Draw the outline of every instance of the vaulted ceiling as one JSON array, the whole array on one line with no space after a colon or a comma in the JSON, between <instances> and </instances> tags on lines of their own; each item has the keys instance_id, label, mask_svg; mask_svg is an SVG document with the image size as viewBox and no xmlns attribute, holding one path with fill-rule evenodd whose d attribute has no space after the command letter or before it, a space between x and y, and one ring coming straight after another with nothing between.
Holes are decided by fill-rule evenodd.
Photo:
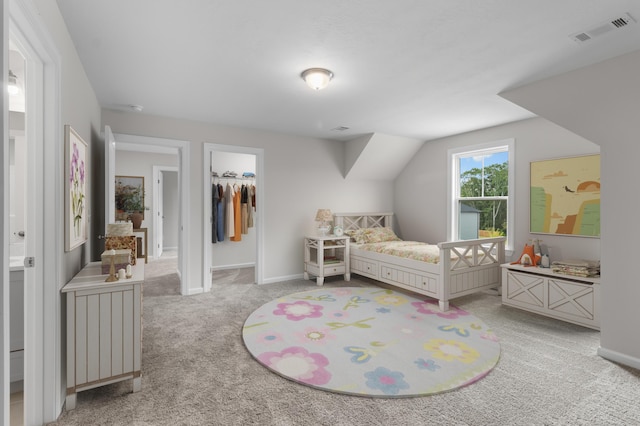
<instances>
[{"instance_id":1,"label":"vaulted ceiling","mask_svg":"<svg viewBox=\"0 0 640 426\"><path fill-rule=\"evenodd\" d=\"M142 105L142 113L337 140L352 140L374 133L423 141L531 117L531 113L498 96L500 92L522 84L605 60L640 48L640 2L631 0L455 0L328 0L311 2L306 0L234 1L209 0L56 0L102 108L131 110L131 105ZM316 92L307 87L299 76L308 67L326 67L336 74L328 88Z\"/></svg>"}]
</instances>

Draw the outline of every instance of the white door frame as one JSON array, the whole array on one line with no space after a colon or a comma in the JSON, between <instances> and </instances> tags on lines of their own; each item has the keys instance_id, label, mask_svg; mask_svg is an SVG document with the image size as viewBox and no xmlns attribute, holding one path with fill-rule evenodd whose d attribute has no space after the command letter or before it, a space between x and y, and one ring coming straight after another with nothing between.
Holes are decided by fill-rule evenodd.
<instances>
[{"instance_id":1,"label":"white door frame","mask_svg":"<svg viewBox=\"0 0 640 426\"><path fill-rule=\"evenodd\" d=\"M203 256L203 269L204 291L210 291L212 284L212 274L211 267L212 263L211 252L212 212L211 199L212 195L211 186L211 159L212 153L217 151L222 152L248 154L256 156L256 213L254 220L256 225L256 251L255 282L262 285L264 281L263 262L264 255L263 251L264 233L264 216L263 212L264 204L264 150L260 148L254 148L239 146L204 143L203 168L204 209Z\"/></svg>"},{"instance_id":2,"label":"white door frame","mask_svg":"<svg viewBox=\"0 0 640 426\"><path fill-rule=\"evenodd\" d=\"M161 229L164 221L160 216L161 211L164 211L164 204L159 202L163 198L160 193L161 188L158 182L163 171L179 172L179 168L174 166L153 166L153 211L157 213L153 217L153 227L154 231L153 240L154 241L153 254L154 258L158 258L161 254L161 252L158 248L162 242L163 230Z\"/></svg>"},{"instance_id":3,"label":"white door frame","mask_svg":"<svg viewBox=\"0 0 640 426\"><path fill-rule=\"evenodd\" d=\"M122 134L115 133L114 137L116 141L116 148L121 144L127 144L130 148L138 144L142 150L150 150L154 146L159 147L177 149L178 157L179 202L180 206L179 212L178 239L178 273L181 283L181 294L186 295L195 294L201 292L196 289L189 288L189 271L188 267L190 240L190 219L189 215L190 199L190 168L189 164L190 160L190 145L188 141L145 136ZM114 185L114 182L109 182L110 185Z\"/></svg>"},{"instance_id":4,"label":"white door frame","mask_svg":"<svg viewBox=\"0 0 640 426\"><path fill-rule=\"evenodd\" d=\"M42 424L56 419L62 406L61 396L63 392L61 362L62 357L61 338L60 289L63 285L62 265L63 239L62 167L63 135L61 121L60 99L61 87L60 79L61 59L36 8L30 0L9 0L9 33L5 32L3 38L9 37L19 46L27 61L27 85L30 89L27 100L26 129L30 161L29 168L35 175L35 180L28 189L27 202L32 213L27 215L26 229L30 234L25 241L25 255L35 257L35 269L25 273L25 283L24 420L24 424ZM5 117L8 113L5 101L3 109ZM8 327L4 323L3 331L8 333ZM3 45L7 48L8 40L4 40ZM48 214L44 216L45 206Z\"/></svg>"},{"instance_id":5,"label":"white door frame","mask_svg":"<svg viewBox=\"0 0 640 426\"><path fill-rule=\"evenodd\" d=\"M2 381L2 389L0 393L2 399L0 409L0 424L10 424L10 347L9 338L10 334L9 291L9 218L6 213L9 209L9 196L3 196L1 201L3 214L2 219L2 225L0 229L0 262L2 274L2 291L0 295L1 306L0 323L2 330L2 340L0 358L1 364L0 377ZM10 183L9 178L9 123L8 96L6 90L2 90L0 96L3 105L0 126L2 130L2 147L0 153L0 160L2 164L0 176L0 183L3 194L9 194ZM2 76L8 75L8 54L9 46L8 27L9 23L7 1L3 0L0 12L1 25L3 36L2 56L0 60ZM4 85L5 79L1 78Z\"/></svg>"}]
</instances>

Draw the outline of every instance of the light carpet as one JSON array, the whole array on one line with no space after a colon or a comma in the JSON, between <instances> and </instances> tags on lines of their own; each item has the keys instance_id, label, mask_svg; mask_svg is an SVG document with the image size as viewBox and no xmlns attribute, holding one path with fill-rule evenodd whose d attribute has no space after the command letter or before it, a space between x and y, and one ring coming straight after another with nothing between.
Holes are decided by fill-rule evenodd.
<instances>
[{"instance_id":1,"label":"light carpet","mask_svg":"<svg viewBox=\"0 0 640 426\"><path fill-rule=\"evenodd\" d=\"M496 364L500 355L500 345L496 336L482 321L469 313L452 305L448 312L440 312L436 300L416 297L379 287L343 287L319 289L297 293L271 301L253 312L243 326L243 339L246 347L255 359L269 369L298 383L325 390L354 395L385 397L423 396L452 390L474 382L485 376Z\"/></svg>"},{"instance_id":2,"label":"light carpet","mask_svg":"<svg viewBox=\"0 0 640 426\"><path fill-rule=\"evenodd\" d=\"M596 354L600 341L600 332L501 305L500 296L479 293L455 299L457 306L478 316L500 337L501 359L491 373L473 385L423 398L368 398L321 391L293 382L271 372L256 362L245 348L240 331L247 317L260 306L279 297L317 287L312 281L299 279L265 285L239 284L214 285L211 292L190 296L172 295L147 298L145 283L142 376L142 390L133 394L131 381L119 382L78 393L77 409L63 412L55 425L129 425L152 426L199 425L333 426L362 425L525 426L574 425L636 425L640 416L640 372L605 360ZM336 276L327 278L323 287L370 287L376 282L353 275L349 283ZM147 273L157 268L157 260L148 264Z\"/></svg>"}]
</instances>

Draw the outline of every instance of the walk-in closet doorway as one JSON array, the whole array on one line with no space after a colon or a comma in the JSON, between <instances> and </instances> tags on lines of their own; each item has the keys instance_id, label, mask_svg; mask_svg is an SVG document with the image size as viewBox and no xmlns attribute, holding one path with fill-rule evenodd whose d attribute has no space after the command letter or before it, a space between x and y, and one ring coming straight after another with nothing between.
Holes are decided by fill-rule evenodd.
<instances>
[{"instance_id":1,"label":"walk-in closet doorway","mask_svg":"<svg viewBox=\"0 0 640 426\"><path fill-rule=\"evenodd\" d=\"M203 169L204 173L204 236L203 240L205 291L210 291L215 270L236 269L254 267L254 282L259 284L263 283L263 199L263 149L213 144L205 144ZM232 239L225 230L224 217L217 217L218 211L213 195L219 186L225 191L228 185L239 190L242 186L255 188L255 204L251 201L248 208L253 210L253 225L245 228ZM228 211L225 204L224 212L225 218Z\"/></svg>"}]
</instances>

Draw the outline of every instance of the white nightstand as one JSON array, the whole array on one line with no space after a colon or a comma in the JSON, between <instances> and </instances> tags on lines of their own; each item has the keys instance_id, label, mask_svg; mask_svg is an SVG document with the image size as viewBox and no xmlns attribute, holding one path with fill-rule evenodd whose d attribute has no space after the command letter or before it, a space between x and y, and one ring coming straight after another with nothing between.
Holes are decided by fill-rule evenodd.
<instances>
[{"instance_id":1,"label":"white nightstand","mask_svg":"<svg viewBox=\"0 0 640 426\"><path fill-rule=\"evenodd\" d=\"M345 282L350 280L349 249L349 236L342 236L328 235L326 236L306 236L304 239L304 248L305 252L304 265L304 278L308 280L310 275L316 276L316 281L319 286L323 285L325 276L344 275Z\"/></svg>"}]
</instances>

